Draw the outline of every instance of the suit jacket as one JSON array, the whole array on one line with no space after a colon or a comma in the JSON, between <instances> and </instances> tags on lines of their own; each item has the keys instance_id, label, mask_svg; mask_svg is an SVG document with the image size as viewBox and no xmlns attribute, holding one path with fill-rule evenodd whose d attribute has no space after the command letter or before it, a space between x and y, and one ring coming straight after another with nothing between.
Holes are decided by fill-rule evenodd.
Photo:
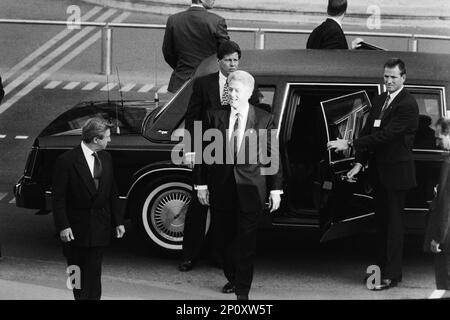
<instances>
[{"instance_id":1,"label":"suit jacket","mask_svg":"<svg viewBox=\"0 0 450 320\"><path fill-rule=\"evenodd\" d=\"M257 143L244 136L238 155L238 159L246 159L242 162L237 164L227 164L226 159L232 157L229 152L228 139L226 131L229 127L230 106L217 109L207 110L204 122L204 126L206 130L210 128L218 128L224 140L221 160L216 163L209 165L203 162L201 165L195 165L194 172L194 180L196 185L208 185L210 193L210 203L212 207L228 208L229 200L226 187L230 177L235 179L240 209L244 211L254 211L258 212L263 210L267 196L267 188L270 190L282 190L282 173L281 162L279 156L278 143L271 145L271 140L269 137L266 142L259 137ZM257 133L261 129L271 130L275 128L273 119L273 115L263 110L250 105L245 130L249 132ZM262 149L261 151L262 143L267 143L266 150L272 150L271 156L272 160L270 164L274 166L277 170L268 175L261 175L267 165L264 164L261 157ZM253 146L258 149L252 149Z\"/></svg>"},{"instance_id":2,"label":"suit jacket","mask_svg":"<svg viewBox=\"0 0 450 320\"><path fill-rule=\"evenodd\" d=\"M329 18L322 23L322 24L315 28L308 38L307 43L307 49L348 49L348 45L343 31L338 23L332 19Z\"/></svg>"},{"instance_id":3,"label":"suit jacket","mask_svg":"<svg viewBox=\"0 0 450 320\"><path fill-rule=\"evenodd\" d=\"M354 147L356 151L356 161L364 164L369 160L369 169L372 174L378 174L380 180L383 185L392 189L399 190L406 190L416 186L415 169L412 151L416 131L418 127L419 110L417 103L412 95L404 88L401 92L395 97L384 114L379 127L374 127L375 120L379 119L380 113L387 96L386 92L376 97L373 102L369 115L359 138L354 141Z\"/></svg>"},{"instance_id":4,"label":"suit jacket","mask_svg":"<svg viewBox=\"0 0 450 320\"><path fill-rule=\"evenodd\" d=\"M450 191L450 157L447 157L442 166L437 195L433 200L430 207L428 218L428 222L425 234L424 249L426 252L430 252L430 244L432 239L441 244L440 248L446 253L450 253L450 239L449 235L450 227L450 199L449 195Z\"/></svg>"},{"instance_id":5,"label":"suit jacket","mask_svg":"<svg viewBox=\"0 0 450 320\"><path fill-rule=\"evenodd\" d=\"M162 49L165 60L172 68L173 72L170 79L168 87L168 92L174 92L180 88L184 82L188 80L202 60L216 53L218 48L221 43L229 39L225 19L200 7L191 7L187 10L173 15L168 18L164 37Z\"/></svg>"},{"instance_id":6,"label":"suit jacket","mask_svg":"<svg viewBox=\"0 0 450 320\"><path fill-rule=\"evenodd\" d=\"M102 173L97 190L92 176L80 145L66 152L57 158L53 177L52 200L54 221L58 231L71 227L75 240L72 240L74 245L86 247L101 246L106 246L110 241L113 226L124 224L118 209L118 194L113 175L113 168L111 156L105 151L97 152L102 164Z\"/></svg>"}]
</instances>

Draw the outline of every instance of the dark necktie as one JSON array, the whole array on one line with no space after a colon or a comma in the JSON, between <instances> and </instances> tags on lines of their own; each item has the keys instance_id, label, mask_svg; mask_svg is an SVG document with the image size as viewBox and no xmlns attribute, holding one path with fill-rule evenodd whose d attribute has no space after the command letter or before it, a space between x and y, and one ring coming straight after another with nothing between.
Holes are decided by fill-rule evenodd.
<instances>
[{"instance_id":1,"label":"dark necktie","mask_svg":"<svg viewBox=\"0 0 450 320\"><path fill-rule=\"evenodd\" d=\"M223 88L223 91L221 100L221 104L224 105L228 105L230 102L229 90L228 86L228 82L226 81Z\"/></svg>"},{"instance_id":2,"label":"dark necktie","mask_svg":"<svg viewBox=\"0 0 450 320\"><path fill-rule=\"evenodd\" d=\"M239 148L239 134L240 118L240 114L238 113L236 113L236 120L235 120L232 134L233 144L234 154L233 152L234 158L234 162L236 165L237 161L237 157Z\"/></svg>"},{"instance_id":3,"label":"dark necktie","mask_svg":"<svg viewBox=\"0 0 450 320\"><path fill-rule=\"evenodd\" d=\"M101 179L102 169L102 165L97 153L93 151L92 155L94 156L94 165L93 176L95 185L98 190L99 182L100 177Z\"/></svg>"},{"instance_id":4,"label":"dark necktie","mask_svg":"<svg viewBox=\"0 0 450 320\"><path fill-rule=\"evenodd\" d=\"M388 94L384 103L382 109L380 113L379 119L382 119L384 114L389 107L390 98L390 94Z\"/></svg>"}]
</instances>

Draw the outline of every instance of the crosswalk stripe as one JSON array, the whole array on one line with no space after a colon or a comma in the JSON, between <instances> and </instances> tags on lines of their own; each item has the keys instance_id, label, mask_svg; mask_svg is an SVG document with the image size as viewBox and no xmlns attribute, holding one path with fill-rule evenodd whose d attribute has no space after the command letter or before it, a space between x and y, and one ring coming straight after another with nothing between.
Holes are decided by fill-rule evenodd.
<instances>
[{"instance_id":1,"label":"crosswalk stripe","mask_svg":"<svg viewBox=\"0 0 450 320\"><path fill-rule=\"evenodd\" d=\"M3 81L5 81L14 74L18 71L23 68L33 60L41 55L50 48L73 31L73 29L64 28L63 30L41 46L21 61L6 72L3 77ZM82 21L87 21L96 14L102 10L102 7L98 6L93 8L83 16L81 18Z\"/></svg>"},{"instance_id":2,"label":"crosswalk stripe","mask_svg":"<svg viewBox=\"0 0 450 320\"><path fill-rule=\"evenodd\" d=\"M53 89L57 87L58 85L62 83L62 81L52 81L48 83L44 88L45 89Z\"/></svg>"},{"instance_id":3,"label":"crosswalk stripe","mask_svg":"<svg viewBox=\"0 0 450 320\"><path fill-rule=\"evenodd\" d=\"M0 201L4 198L5 198L8 193L0 193Z\"/></svg>"},{"instance_id":4,"label":"crosswalk stripe","mask_svg":"<svg viewBox=\"0 0 450 320\"><path fill-rule=\"evenodd\" d=\"M81 53L81 52L101 38L101 31L97 31L94 35L89 38L72 50L65 56L62 59L55 63L47 70L31 82L29 84L0 106L0 114L2 113L10 107L21 98L26 95L48 78L48 77ZM131 14L128 12L124 12L116 18L111 21L114 22L120 22L127 18Z\"/></svg>"},{"instance_id":5,"label":"crosswalk stripe","mask_svg":"<svg viewBox=\"0 0 450 320\"><path fill-rule=\"evenodd\" d=\"M152 84L149 84L145 85L138 90L138 92L147 92L153 88L155 86Z\"/></svg>"},{"instance_id":6,"label":"crosswalk stripe","mask_svg":"<svg viewBox=\"0 0 450 320\"><path fill-rule=\"evenodd\" d=\"M91 90L95 88L99 83L95 82L90 82L81 89L83 90Z\"/></svg>"},{"instance_id":7,"label":"crosswalk stripe","mask_svg":"<svg viewBox=\"0 0 450 320\"><path fill-rule=\"evenodd\" d=\"M17 203L16 202L16 201L15 197L8 202L11 204Z\"/></svg>"},{"instance_id":8,"label":"crosswalk stripe","mask_svg":"<svg viewBox=\"0 0 450 320\"><path fill-rule=\"evenodd\" d=\"M1 139L6 138L6 135L2 134L0 134L0 137Z\"/></svg>"},{"instance_id":9,"label":"crosswalk stripe","mask_svg":"<svg viewBox=\"0 0 450 320\"><path fill-rule=\"evenodd\" d=\"M446 291L447 290L434 290L432 294L430 295L429 299L438 299L442 298Z\"/></svg>"},{"instance_id":10,"label":"crosswalk stripe","mask_svg":"<svg viewBox=\"0 0 450 320\"><path fill-rule=\"evenodd\" d=\"M101 90L102 91L106 91L111 90L118 84L114 83L109 83L107 84L99 90Z\"/></svg>"},{"instance_id":11,"label":"crosswalk stripe","mask_svg":"<svg viewBox=\"0 0 450 320\"><path fill-rule=\"evenodd\" d=\"M137 85L134 83L129 83L127 84L123 87L121 89L122 92L127 92L131 90L131 89L135 86Z\"/></svg>"},{"instance_id":12,"label":"crosswalk stripe","mask_svg":"<svg viewBox=\"0 0 450 320\"><path fill-rule=\"evenodd\" d=\"M18 135L14 138L17 139L21 140L28 139L29 136L26 136Z\"/></svg>"},{"instance_id":13,"label":"crosswalk stripe","mask_svg":"<svg viewBox=\"0 0 450 320\"><path fill-rule=\"evenodd\" d=\"M81 83L79 82L70 82L62 88L65 90L71 90L78 86Z\"/></svg>"},{"instance_id":14,"label":"crosswalk stripe","mask_svg":"<svg viewBox=\"0 0 450 320\"><path fill-rule=\"evenodd\" d=\"M165 85L161 87L158 91L158 93L164 94L168 92L167 91L168 85Z\"/></svg>"}]
</instances>

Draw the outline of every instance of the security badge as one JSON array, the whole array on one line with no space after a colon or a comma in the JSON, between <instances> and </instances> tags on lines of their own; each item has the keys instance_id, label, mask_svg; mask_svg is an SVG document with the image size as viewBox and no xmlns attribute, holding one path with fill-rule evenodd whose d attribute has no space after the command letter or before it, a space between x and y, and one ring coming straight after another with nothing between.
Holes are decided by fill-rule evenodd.
<instances>
[{"instance_id":1,"label":"security badge","mask_svg":"<svg viewBox=\"0 0 450 320\"><path fill-rule=\"evenodd\" d=\"M381 123L381 120L380 119L376 119L374 122L373 128L374 127L378 127L376 128L380 127Z\"/></svg>"}]
</instances>

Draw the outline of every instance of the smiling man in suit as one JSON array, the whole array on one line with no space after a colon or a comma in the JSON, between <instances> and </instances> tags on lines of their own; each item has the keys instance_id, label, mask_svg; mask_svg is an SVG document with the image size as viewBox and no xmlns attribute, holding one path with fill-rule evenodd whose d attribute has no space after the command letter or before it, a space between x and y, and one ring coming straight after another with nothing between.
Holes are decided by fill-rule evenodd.
<instances>
[{"instance_id":1,"label":"smiling man in suit","mask_svg":"<svg viewBox=\"0 0 450 320\"><path fill-rule=\"evenodd\" d=\"M358 138L353 141L341 139L328 142L328 148L338 151L348 149L351 145L355 150L355 166L347 173L347 177L351 179L362 169L364 164L368 162L369 174L374 193L375 207L375 217L377 228L378 264L381 270L381 284L375 285L374 290L382 290L396 286L402 279L403 231L402 215L407 191L416 186L415 168L412 151L416 131L418 127L419 111L416 100L404 87L406 76L406 68L404 63L401 59L393 58L384 63L384 81L387 91L375 98L366 122Z\"/></svg>"},{"instance_id":2,"label":"smiling man in suit","mask_svg":"<svg viewBox=\"0 0 450 320\"><path fill-rule=\"evenodd\" d=\"M207 155L203 155L204 160L201 165L196 161L194 172L194 178L198 197L201 204L206 206L210 205L213 221L212 229L215 245L222 254L224 274L228 281L222 289L223 293L235 293L238 300L247 300L253 277L253 268L256 251L256 235L259 215L263 213L267 196L267 189L271 190L268 197L270 212L277 210L280 205L282 189L282 172L279 160L278 142L271 138L276 136L273 116L269 113L248 103L254 88L254 78L247 72L238 70L227 76L230 98L230 106L208 110L205 115L204 124L205 134L210 129L221 137L223 142L220 149L215 152L216 161L209 165L205 163ZM261 155L264 149L270 152L270 170L266 170L268 162L262 160ZM251 137L255 138L255 133L259 137L252 141Z\"/></svg>"},{"instance_id":3,"label":"smiling man in suit","mask_svg":"<svg viewBox=\"0 0 450 320\"><path fill-rule=\"evenodd\" d=\"M215 0L192 0L192 4L189 9L170 16L167 21L163 42L162 51L166 62L170 65L173 70L168 87L169 92L174 93L191 77L195 70L202 60L216 53L221 43L229 39L226 22L224 18L206 10L213 8Z\"/></svg>"},{"instance_id":4,"label":"smiling man in suit","mask_svg":"<svg viewBox=\"0 0 450 320\"><path fill-rule=\"evenodd\" d=\"M110 133L111 126L102 118L90 118L82 128L82 141L80 145L66 152L57 158L53 177L52 200L54 221L60 238L63 243L63 252L69 266L78 266L81 273L81 288L73 287L74 300L99 300L101 296L101 270L103 254L106 246L111 242L112 226L115 226L115 234L118 239L123 237L125 230L118 205L118 195L113 174L113 166L111 157L108 152L103 151L111 140Z\"/></svg>"}]
</instances>

